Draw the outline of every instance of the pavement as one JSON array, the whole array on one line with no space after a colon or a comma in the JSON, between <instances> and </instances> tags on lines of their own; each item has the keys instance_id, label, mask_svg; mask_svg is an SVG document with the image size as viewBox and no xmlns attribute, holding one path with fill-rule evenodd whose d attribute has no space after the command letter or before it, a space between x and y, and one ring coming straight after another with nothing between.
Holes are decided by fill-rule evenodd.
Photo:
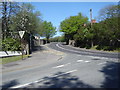
<instances>
[{"instance_id":1,"label":"pavement","mask_svg":"<svg viewBox=\"0 0 120 90\"><path fill-rule=\"evenodd\" d=\"M40 66L38 67L42 66L41 67L51 63L56 62L64 56L64 53L63 53L59 51L54 50L47 47L47 43L46 45L43 45L36 50L36 51L32 53L29 57L22 60L17 61L9 63L2 65L1 69L2 67L2 72L0 72L1 73L14 71L19 70L30 68L34 67L37 66L35 67ZM42 50L40 49L39 48L42 48Z\"/></svg>"}]
</instances>

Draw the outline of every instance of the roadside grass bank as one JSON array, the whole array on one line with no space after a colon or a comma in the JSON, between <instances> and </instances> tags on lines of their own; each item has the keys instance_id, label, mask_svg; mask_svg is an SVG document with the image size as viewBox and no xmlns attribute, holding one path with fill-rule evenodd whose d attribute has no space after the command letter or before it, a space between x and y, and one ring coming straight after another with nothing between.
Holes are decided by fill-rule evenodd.
<instances>
[{"instance_id":1,"label":"roadside grass bank","mask_svg":"<svg viewBox=\"0 0 120 90\"><path fill-rule=\"evenodd\" d=\"M17 61L22 59L22 56L11 56L13 57L8 57L0 58L0 64L6 64L12 62ZM30 56L31 55L23 55L23 59L24 59Z\"/></svg>"},{"instance_id":2,"label":"roadside grass bank","mask_svg":"<svg viewBox=\"0 0 120 90\"><path fill-rule=\"evenodd\" d=\"M101 51L112 52L120 52L120 48L118 48L114 50L108 50L104 48L105 49L97 49L98 46L96 46L98 45L94 46L88 49L93 50ZM87 49L87 48L86 47L86 49Z\"/></svg>"},{"instance_id":3,"label":"roadside grass bank","mask_svg":"<svg viewBox=\"0 0 120 90\"><path fill-rule=\"evenodd\" d=\"M112 49L111 48L113 47L109 48L109 46L104 47L100 48L102 47L98 48L99 46L98 45L91 47L75 47L71 45L68 45L68 46L78 49L88 50L89 52L89 50L100 51L111 53L120 53L120 48Z\"/></svg>"}]
</instances>

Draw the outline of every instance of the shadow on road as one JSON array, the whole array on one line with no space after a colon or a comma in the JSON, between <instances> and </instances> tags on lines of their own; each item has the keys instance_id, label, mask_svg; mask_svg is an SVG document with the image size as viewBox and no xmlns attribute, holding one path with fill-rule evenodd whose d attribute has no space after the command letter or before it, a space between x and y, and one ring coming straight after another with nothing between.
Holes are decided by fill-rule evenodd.
<instances>
[{"instance_id":1,"label":"shadow on road","mask_svg":"<svg viewBox=\"0 0 120 90\"><path fill-rule=\"evenodd\" d=\"M12 80L12 81L4 83L2 86L2 89L7 89L11 87L19 84L17 80Z\"/></svg>"},{"instance_id":2,"label":"shadow on road","mask_svg":"<svg viewBox=\"0 0 120 90\"><path fill-rule=\"evenodd\" d=\"M47 49L43 46L34 46L33 50L31 51L33 52L46 50Z\"/></svg>"},{"instance_id":3,"label":"shadow on road","mask_svg":"<svg viewBox=\"0 0 120 90\"><path fill-rule=\"evenodd\" d=\"M99 71L103 73L104 73L105 79L101 86L103 88L118 88L119 87L120 89L120 84L119 86L120 82L120 63L111 62L107 62L109 63L104 67L103 66L102 70Z\"/></svg>"},{"instance_id":4,"label":"shadow on road","mask_svg":"<svg viewBox=\"0 0 120 90\"><path fill-rule=\"evenodd\" d=\"M63 72L59 72L53 75L55 77L44 77L45 82L41 83L43 84L37 87L42 88L92 88L92 86L91 86L87 84L86 84L80 80L79 79L78 77L74 76L72 76L72 75L68 73L66 74Z\"/></svg>"}]
</instances>

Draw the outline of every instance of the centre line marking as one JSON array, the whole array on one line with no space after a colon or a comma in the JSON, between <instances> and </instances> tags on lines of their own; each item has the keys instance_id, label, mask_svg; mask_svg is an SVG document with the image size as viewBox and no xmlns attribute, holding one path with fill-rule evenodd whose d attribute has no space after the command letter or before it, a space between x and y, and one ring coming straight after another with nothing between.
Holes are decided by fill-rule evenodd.
<instances>
[{"instance_id":1,"label":"centre line marking","mask_svg":"<svg viewBox=\"0 0 120 90\"><path fill-rule=\"evenodd\" d=\"M98 65L106 64L108 62L101 62L103 63L99 63Z\"/></svg>"},{"instance_id":2,"label":"centre line marking","mask_svg":"<svg viewBox=\"0 0 120 90\"><path fill-rule=\"evenodd\" d=\"M58 66L52 68L58 68L66 66L64 65L60 65Z\"/></svg>"},{"instance_id":3,"label":"centre line marking","mask_svg":"<svg viewBox=\"0 0 120 90\"><path fill-rule=\"evenodd\" d=\"M18 88L25 87L33 83L37 83L44 80L45 79L40 79L42 80L39 80L32 82L20 85L10 87L11 89ZM53 76L51 77L56 77L66 74L71 73L77 71L76 69L74 70L72 70L58 75Z\"/></svg>"},{"instance_id":4,"label":"centre line marking","mask_svg":"<svg viewBox=\"0 0 120 90\"><path fill-rule=\"evenodd\" d=\"M54 68L60 68L68 65L72 63L68 63L66 64L53 67Z\"/></svg>"},{"instance_id":5,"label":"centre line marking","mask_svg":"<svg viewBox=\"0 0 120 90\"><path fill-rule=\"evenodd\" d=\"M77 60L77 62L82 62L84 60Z\"/></svg>"},{"instance_id":6,"label":"centre line marking","mask_svg":"<svg viewBox=\"0 0 120 90\"><path fill-rule=\"evenodd\" d=\"M81 55L76 55L79 56L83 56Z\"/></svg>"},{"instance_id":7,"label":"centre line marking","mask_svg":"<svg viewBox=\"0 0 120 90\"><path fill-rule=\"evenodd\" d=\"M84 61L87 62L91 62L89 61Z\"/></svg>"},{"instance_id":8,"label":"centre line marking","mask_svg":"<svg viewBox=\"0 0 120 90\"><path fill-rule=\"evenodd\" d=\"M73 70L66 72L67 73L65 74L70 73L77 71L76 69L74 70Z\"/></svg>"},{"instance_id":9,"label":"centre line marking","mask_svg":"<svg viewBox=\"0 0 120 90\"><path fill-rule=\"evenodd\" d=\"M72 63L68 63L66 64L65 65L65 66L70 64Z\"/></svg>"}]
</instances>

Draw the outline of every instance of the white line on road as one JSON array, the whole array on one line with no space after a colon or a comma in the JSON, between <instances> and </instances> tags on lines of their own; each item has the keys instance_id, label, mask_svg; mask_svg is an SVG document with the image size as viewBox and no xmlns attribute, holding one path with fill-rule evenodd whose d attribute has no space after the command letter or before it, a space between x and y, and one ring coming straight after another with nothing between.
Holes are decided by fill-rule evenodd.
<instances>
[{"instance_id":1,"label":"white line on road","mask_svg":"<svg viewBox=\"0 0 120 90\"><path fill-rule=\"evenodd\" d=\"M87 57L95 58L99 58L101 57L93 56L88 56Z\"/></svg>"},{"instance_id":2,"label":"white line on road","mask_svg":"<svg viewBox=\"0 0 120 90\"><path fill-rule=\"evenodd\" d=\"M106 64L108 62L101 62L103 63L99 63L98 65Z\"/></svg>"},{"instance_id":3,"label":"white line on road","mask_svg":"<svg viewBox=\"0 0 120 90\"><path fill-rule=\"evenodd\" d=\"M76 55L79 56L83 56L81 55Z\"/></svg>"},{"instance_id":4,"label":"white line on road","mask_svg":"<svg viewBox=\"0 0 120 90\"><path fill-rule=\"evenodd\" d=\"M76 69L74 70L73 70L66 72L67 73L65 74L70 73L77 71Z\"/></svg>"},{"instance_id":5,"label":"white line on road","mask_svg":"<svg viewBox=\"0 0 120 90\"><path fill-rule=\"evenodd\" d=\"M91 61L85 61L87 63Z\"/></svg>"},{"instance_id":6,"label":"white line on road","mask_svg":"<svg viewBox=\"0 0 120 90\"><path fill-rule=\"evenodd\" d=\"M68 65L72 63L68 63L66 64L53 67L51 68L60 68Z\"/></svg>"},{"instance_id":7,"label":"white line on road","mask_svg":"<svg viewBox=\"0 0 120 90\"><path fill-rule=\"evenodd\" d=\"M58 66L52 68L58 68L66 66L64 65L60 65Z\"/></svg>"},{"instance_id":8,"label":"white line on road","mask_svg":"<svg viewBox=\"0 0 120 90\"><path fill-rule=\"evenodd\" d=\"M70 63L66 63L68 64L64 64L67 65L72 64Z\"/></svg>"},{"instance_id":9,"label":"white line on road","mask_svg":"<svg viewBox=\"0 0 120 90\"><path fill-rule=\"evenodd\" d=\"M78 70L74 69L76 70L72 70L61 74L53 76L51 77L56 77L66 74L76 72Z\"/></svg>"},{"instance_id":10,"label":"white line on road","mask_svg":"<svg viewBox=\"0 0 120 90\"><path fill-rule=\"evenodd\" d=\"M57 43L56 46L60 48L68 51L78 52L80 51L71 50L60 47Z\"/></svg>"},{"instance_id":11,"label":"white line on road","mask_svg":"<svg viewBox=\"0 0 120 90\"><path fill-rule=\"evenodd\" d=\"M76 52L80 52L78 51L66 49L62 47L60 47L57 43L56 46L64 50ZM110 59L105 57L92 56L86 56L89 57L93 58L106 59ZM79 55L77 56L81 56L83 55Z\"/></svg>"},{"instance_id":12,"label":"white line on road","mask_svg":"<svg viewBox=\"0 0 120 90\"><path fill-rule=\"evenodd\" d=\"M36 83L43 81L45 80L43 79L39 79L41 80L36 80L36 81L24 84L11 87L9 88L12 89L25 87L31 84ZM71 73L77 71L76 69L74 70L72 70L58 75L53 76L51 77L56 77L66 74Z\"/></svg>"},{"instance_id":13,"label":"white line on road","mask_svg":"<svg viewBox=\"0 0 120 90\"><path fill-rule=\"evenodd\" d=\"M86 56L89 57L93 58L104 59L109 59L105 57L100 57L94 56Z\"/></svg>"},{"instance_id":14,"label":"white line on road","mask_svg":"<svg viewBox=\"0 0 120 90\"><path fill-rule=\"evenodd\" d=\"M77 60L77 62L82 62L84 60Z\"/></svg>"},{"instance_id":15,"label":"white line on road","mask_svg":"<svg viewBox=\"0 0 120 90\"><path fill-rule=\"evenodd\" d=\"M19 85L11 87L10 86L11 89L24 87L30 85L32 82L28 83L22 85Z\"/></svg>"}]
</instances>

